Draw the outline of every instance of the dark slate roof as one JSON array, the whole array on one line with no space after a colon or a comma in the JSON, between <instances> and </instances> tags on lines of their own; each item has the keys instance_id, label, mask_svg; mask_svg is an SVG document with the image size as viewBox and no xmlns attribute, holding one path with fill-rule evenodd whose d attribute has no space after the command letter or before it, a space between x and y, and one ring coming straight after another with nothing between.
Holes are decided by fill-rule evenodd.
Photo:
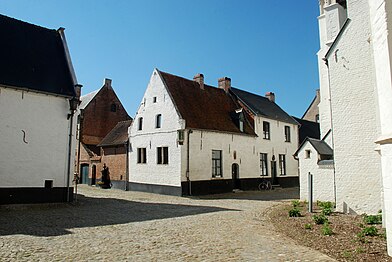
<instances>
[{"instance_id":1,"label":"dark slate roof","mask_svg":"<svg viewBox=\"0 0 392 262\"><path fill-rule=\"evenodd\" d=\"M1 37L0 46L0 85L11 86L17 88L24 88L41 92L67 96L75 96L75 91L70 69L68 65L63 43L59 31L45 28L34 25L2 15L0 15L0 33Z\"/></svg>"},{"instance_id":2,"label":"dark slate roof","mask_svg":"<svg viewBox=\"0 0 392 262\"><path fill-rule=\"evenodd\" d=\"M261 96L245 91L232 87L231 92L243 103L256 115L292 124L299 124L295 120L282 109L275 103L270 101L268 98Z\"/></svg>"},{"instance_id":3,"label":"dark slate roof","mask_svg":"<svg viewBox=\"0 0 392 262\"><path fill-rule=\"evenodd\" d=\"M294 154L294 156L297 156L299 152L307 141L313 146L320 155L331 156L333 156L333 151L332 149L325 141L307 137L302 143Z\"/></svg>"},{"instance_id":4,"label":"dark slate roof","mask_svg":"<svg viewBox=\"0 0 392 262\"><path fill-rule=\"evenodd\" d=\"M293 116L294 120L295 120L300 124L299 131L299 144L301 144L307 137L311 138L320 139L320 125L319 123L297 118Z\"/></svg>"},{"instance_id":5,"label":"dark slate roof","mask_svg":"<svg viewBox=\"0 0 392 262\"><path fill-rule=\"evenodd\" d=\"M121 121L117 123L117 124L105 137L105 138L97 145L101 147L117 145L121 145L126 143L128 139L128 129L132 122L132 120L129 120L125 121Z\"/></svg>"},{"instance_id":6,"label":"dark slate roof","mask_svg":"<svg viewBox=\"0 0 392 262\"><path fill-rule=\"evenodd\" d=\"M186 128L190 128L210 130L221 131L225 132L246 134L256 136L247 118L245 115L244 128L244 132L240 132L238 118L234 117L233 114L236 110L241 108L235 101L232 96L221 89L207 85L204 86L204 90L202 90L197 82L167 73L159 71L159 72L178 111L182 118L186 120Z\"/></svg>"}]
</instances>

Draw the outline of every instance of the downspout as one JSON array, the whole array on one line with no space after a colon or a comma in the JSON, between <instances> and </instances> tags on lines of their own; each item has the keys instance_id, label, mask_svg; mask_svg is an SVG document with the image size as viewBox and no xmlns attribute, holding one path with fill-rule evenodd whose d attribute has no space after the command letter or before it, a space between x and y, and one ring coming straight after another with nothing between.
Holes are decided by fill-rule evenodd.
<instances>
[{"instance_id":1,"label":"downspout","mask_svg":"<svg viewBox=\"0 0 392 262\"><path fill-rule=\"evenodd\" d=\"M83 123L83 110L80 110L79 119L79 130L77 130L78 132L78 147L77 164L77 174L80 179L80 157L81 139L82 139L81 136L83 132L82 133ZM76 182L79 183L79 181Z\"/></svg>"},{"instance_id":2,"label":"downspout","mask_svg":"<svg viewBox=\"0 0 392 262\"><path fill-rule=\"evenodd\" d=\"M334 150L335 148L334 139L334 135L332 111L331 87L330 82L330 72L329 63L327 58L323 58L323 60L325 63L327 67L328 84L329 94L330 114L331 134L331 138L333 149ZM335 203L334 208L336 208L337 203L337 199L336 180L336 176L335 159L335 154L334 151L332 157L333 163L333 173L334 193L334 201Z\"/></svg>"},{"instance_id":3,"label":"downspout","mask_svg":"<svg viewBox=\"0 0 392 262\"><path fill-rule=\"evenodd\" d=\"M68 151L67 176L67 196L66 198L67 202L70 202L70 181L71 173L70 175L71 167L72 148L72 132L73 126L74 110L71 110L71 112L68 116L70 120L69 139L68 147Z\"/></svg>"},{"instance_id":4,"label":"downspout","mask_svg":"<svg viewBox=\"0 0 392 262\"><path fill-rule=\"evenodd\" d=\"M194 132L190 129L189 128L187 135L187 163L186 176L189 188L189 194L191 197L192 193L192 190L190 176L190 134Z\"/></svg>"},{"instance_id":5,"label":"downspout","mask_svg":"<svg viewBox=\"0 0 392 262\"><path fill-rule=\"evenodd\" d=\"M128 185L129 177L129 146L130 146L129 142L129 138L128 137L126 144L126 166L125 183L125 191L128 191L129 189Z\"/></svg>"}]
</instances>

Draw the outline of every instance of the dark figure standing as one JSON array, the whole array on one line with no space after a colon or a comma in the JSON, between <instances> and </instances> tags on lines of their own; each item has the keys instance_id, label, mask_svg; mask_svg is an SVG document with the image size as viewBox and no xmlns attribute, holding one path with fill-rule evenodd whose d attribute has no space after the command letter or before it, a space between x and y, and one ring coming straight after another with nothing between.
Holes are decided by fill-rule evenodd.
<instances>
[{"instance_id":1,"label":"dark figure standing","mask_svg":"<svg viewBox=\"0 0 392 262\"><path fill-rule=\"evenodd\" d=\"M102 172L101 170L102 176L101 180L103 184L103 188L111 188L110 174L109 169L106 165L105 163L103 166Z\"/></svg>"}]
</instances>

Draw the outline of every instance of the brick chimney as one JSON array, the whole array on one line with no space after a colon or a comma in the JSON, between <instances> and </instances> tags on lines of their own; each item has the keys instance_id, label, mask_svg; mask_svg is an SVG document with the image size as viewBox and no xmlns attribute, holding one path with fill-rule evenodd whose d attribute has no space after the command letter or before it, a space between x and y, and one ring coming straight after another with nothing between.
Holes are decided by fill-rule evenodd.
<instances>
[{"instance_id":1,"label":"brick chimney","mask_svg":"<svg viewBox=\"0 0 392 262\"><path fill-rule=\"evenodd\" d=\"M227 77L222 77L224 78L219 78L218 81L218 88L220 88L224 90L225 90L226 93L228 93L231 87L231 79Z\"/></svg>"},{"instance_id":2,"label":"brick chimney","mask_svg":"<svg viewBox=\"0 0 392 262\"><path fill-rule=\"evenodd\" d=\"M107 78L105 78L104 81L104 86L109 87L111 87L112 81L111 79Z\"/></svg>"},{"instance_id":3,"label":"brick chimney","mask_svg":"<svg viewBox=\"0 0 392 262\"><path fill-rule=\"evenodd\" d=\"M269 99L271 102L275 103L275 94L272 92L267 92L265 95L265 97Z\"/></svg>"},{"instance_id":4,"label":"brick chimney","mask_svg":"<svg viewBox=\"0 0 392 262\"><path fill-rule=\"evenodd\" d=\"M204 75L200 73L196 75L193 78L194 81L198 83L199 83L200 87L200 89L204 90Z\"/></svg>"}]
</instances>

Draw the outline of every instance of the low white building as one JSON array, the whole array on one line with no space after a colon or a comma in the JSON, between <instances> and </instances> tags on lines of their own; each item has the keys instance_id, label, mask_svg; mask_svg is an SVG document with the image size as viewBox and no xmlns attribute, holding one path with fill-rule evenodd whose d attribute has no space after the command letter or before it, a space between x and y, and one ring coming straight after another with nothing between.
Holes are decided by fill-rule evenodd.
<instances>
[{"instance_id":1,"label":"low white building","mask_svg":"<svg viewBox=\"0 0 392 262\"><path fill-rule=\"evenodd\" d=\"M268 133L275 139L261 142L254 130L254 125L261 130L263 121L259 120L255 124L246 107L241 107L231 87L231 80L227 78L219 79L219 88L204 84L204 76L200 74L195 76L193 81L156 70L154 70L138 111L129 130L130 148L129 159L129 190L136 190L179 195L194 195L227 192L237 189L257 189L267 165L260 165L263 152L271 156L280 152L282 156L287 153L285 147L271 143L280 137L280 144L285 144L285 132L284 124L274 119L267 119L271 122ZM296 175L297 168L287 163L285 158L281 157L281 167L283 176ZM297 140L297 135L293 126L291 137L293 145ZM271 180L271 174L264 173ZM265 98L270 105L275 104ZM287 170L296 170L289 174ZM269 159L263 158L265 164Z\"/></svg>"},{"instance_id":2,"label":"low white building","mask_svg":"<svg viewBox=\"0 0 392 262\"><path fill-rule=\"evenodd\" d=\"M0 124L0 204L59 202L72 201L73 195L72 183L75 142L75 130L74 111L78 104L80 92L80 86L76 84L76 79L70 59L63 29L52 30L29 24L0 14L0 32L2 36L0 43Z\"/></svg>"}]
</instances>

